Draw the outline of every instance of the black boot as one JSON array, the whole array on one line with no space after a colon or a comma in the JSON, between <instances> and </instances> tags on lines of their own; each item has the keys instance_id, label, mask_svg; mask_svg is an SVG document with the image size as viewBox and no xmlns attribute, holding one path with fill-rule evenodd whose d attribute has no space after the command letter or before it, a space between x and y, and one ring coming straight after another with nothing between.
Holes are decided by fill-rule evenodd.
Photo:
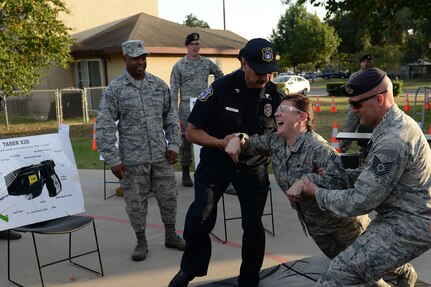
<instances>
[{"instance_id":1,"label":"black boot","mask_svg":"<svg viewBox=\"0 0 431 287\"><path fill-rule=\"evenodd\" d=\"M183 166L182 169L182 182L183 186L187 187L191 187L193 186L193 182L190 176L189 167L190 166Z\"/></svg>"},{"instance_id":2,"label":"black boot","mask_svg":"<svg viewBox=\"0 0 431 287\"><path fill-rule=\"evenodd\" d=\"M3 231L0 231L0 239L4 239L7 240L7 239L11 240L15 240L21 238L21 234L12 230L11 229L8 234L8 229Z\"/></svg>"},{"instance_id":3,"label":"black boot","mask_svg":"<svg viewBox=\"0 0 431 287\"><path fill-rule=\"evenodd\" d=\"M181 269L173 278L169 284L168 287L185 287L189 285L187 284L195 278L190 276L189 276L184 272Z\"/></svg>"}]
</instances>

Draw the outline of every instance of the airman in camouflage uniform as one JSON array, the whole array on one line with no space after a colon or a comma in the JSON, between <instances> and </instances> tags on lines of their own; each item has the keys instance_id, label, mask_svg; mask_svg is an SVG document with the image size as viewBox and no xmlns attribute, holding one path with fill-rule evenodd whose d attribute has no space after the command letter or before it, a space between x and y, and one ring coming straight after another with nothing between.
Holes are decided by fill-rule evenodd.
<instances>
[{"instance_id":1,"label":"airman in camouflage uniform","mask_svg":"<svg viewBox=\"0 0 431 287\"><path fill-rule=\"evenodd\" d=\"M343 169L340 157L333 147L311 129L311 124L306 128L307 123L303 122L298 124L304 126L303 131L299 133L291 146L287 146L287 139L278 133L260 136L256 135L251 136L245 143L241 153L256 153L263 150L270 151L275 177L279 186L283 192L288 190L292 184L306 174L320 186L330 188L348 188L348 181ZM296 207L300 221L305 225L308 232L325 255L332 259L355 241L358 236L364 231L370 221L367 215L343 218L337 217L327 211L321 211L314 198L299 202ZM301 95L288 95L279 106L289 105L307 114L309 124L313 122L313 112L309 100ZM324 169L324 175L316 174L319 167ZM275 115L277 120L282 112L280 108ZM293 128L289 130L289 135L294 133Z\"/></svg>"},{"instance_id":2,"label":"airman in camouflage uniform","mask_svg":"<svg viewBox=\"0 0 431 287\"><path fill-rule=\"evenodd\" d=\"M315 197L321 209L326 210L338 216L352 216L369 213L374 210L377 214L363 234L349 247L334 258L319 280L316 286L349 286L363 284L377 284L377 286L389 286L381 278L392 271L398 275L397 286L414 286L417 275L412 265L407 263L431 248L431 235L429 231L431 211L431 153L429 145L423 133L415 121L398 108L393 98L391 81L384 72L376 68L370 68L362 73L349 84L342 87L343 92L350 97L349 101L353 108L360 116L362 124L370 124L374 126L369 154L365 166L355 182L354 188L345 190L333 190L318 188L305 178L303 189L289 190L289 196L300 194L307 197Z\"/></svg>"},{"instance_id":3,"label":"airman in camouflage uniform","mask_svg":"<svg viewBox=\"0 0 431 287\"><path fill-rule=\"evenodd\" d=\"M359 125L359 116L353 111L349 105L347 112L344 129L345 132L353 132L358 131L356 132L372 133L372 127L363 127ZM360 70L356 71L357 72L351 74L349 78L349 83L361 73L372 66L372 57L370 54L366 54L361 57L359 62L360 64ZM368 148L367 141L363 140L358 140L357 143L359 147L361 163L362 166L368 153ZM340 140L340 148L343 153L346 153L350 147L352 142L351 140Z\"/></svg>"},{"instance_id":4,"label":"airman in camouflage uniform","mask_svg":"<svg viewBox=\"0 0 431 287\"><path fill-rule=\"evenodd\" d=\"M147 243L145 235L147 207L150 190L154 193L160 209L162 220L165 225L165 247L184 250L185 246L184 240L178 237L175 232L177 200L177 194L174 170L172 166L177 160L180 138L180 133L177 108L170 95L168 86L159 78L145 71L147 50L145 50L143 41L137 40L132 40L122 43L123 57L126 64L126 68L122 75L114 79L107 88L101 101L97 117L96 130L96 140L98 149L107 164L111 166L112 172L120 179L120 183L123 190L127 213L137 238L137 245L131 258L136 261L144 260L148 251ZM117 130L119 134L119 145L117 150L116 143L116 134Z\"/></svg>"},{"instance_id":5,"label":"airman in camouflage uniform","mask_svg":"<svg viewBox=\"0 0 431 287\"><path fill-rule=\"evenodd\" d=\"M171 96L178 101L181 128L182 142L180 148L180 160L183 172L182 182L184 186L194 186L189 174L190 166L192 162L192 144L185 139L185 132L187 127L188 119L190 112L190 99L196 97L208 87L208 76L213 74L216 79L224 75L218 66L210 60L199 55L200 46L199 33L192 33L186 37L185 43L188 53L179 61L174 65L171 73L170 82ZM180 94L178 97L178 91Z\"/></svg>"}]
</instances>

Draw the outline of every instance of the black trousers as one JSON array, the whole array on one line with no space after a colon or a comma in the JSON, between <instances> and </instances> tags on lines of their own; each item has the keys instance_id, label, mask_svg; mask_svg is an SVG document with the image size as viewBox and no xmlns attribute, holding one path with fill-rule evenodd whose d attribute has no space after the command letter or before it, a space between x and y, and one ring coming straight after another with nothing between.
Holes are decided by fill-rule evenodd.
<instances>
[{"instance_id":1,"label":"black trousers","mask_svg":"<svg viewBox=\"0 0 431 287\"><path fill-rule=\"evenodd\" d=\"M239 168L231 163L225 164L212 160L201 159L200 163L195 173L195 198L188 210L185 222L184 238L186 242L186 249L181 260L181 269L190 276L206 276L211 255L211 242L209 234L215 226L217 215L217 204L230 181L237 192L241 210L243 234L242 243L242 262L238 279L238 286L257 287L259 282L259 272L263 262L265 247L265 234L261 219L264 210L269 188L267 166L263 164L253 168L245 167Z\"/></svg>"}]
</instances>

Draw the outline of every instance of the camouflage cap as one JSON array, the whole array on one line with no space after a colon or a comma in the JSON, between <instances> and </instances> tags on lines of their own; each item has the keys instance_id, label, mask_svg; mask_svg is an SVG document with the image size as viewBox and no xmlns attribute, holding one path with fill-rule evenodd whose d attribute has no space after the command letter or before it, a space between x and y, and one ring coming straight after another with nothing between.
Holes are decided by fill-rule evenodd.
<instances>
[{"instance_id":1,"label":"camouflage cap","mask_svg":"<svg viewBox=\"0 0 431 287\"><path fill-rule=\"evenodd\" d=\"M123 55L127 55L131 57L137 57L143 54L149 54L146 50L144 46L144 42L141 40L130 40L121 44Z\"/></svg>"}]
</instances>

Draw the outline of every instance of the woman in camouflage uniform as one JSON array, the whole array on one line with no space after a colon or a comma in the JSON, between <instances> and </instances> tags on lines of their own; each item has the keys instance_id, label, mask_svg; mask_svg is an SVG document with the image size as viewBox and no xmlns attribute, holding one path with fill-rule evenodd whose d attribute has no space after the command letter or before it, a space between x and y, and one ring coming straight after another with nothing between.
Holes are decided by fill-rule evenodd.
<instances>
[{"instance_id":1,"label":"woman in camouflage uniform","mask_svg":"<svg viewBox=\"0 0 431 287\"><path fill-rule=\"evenodd\" d=\"M313 131L314 117L309 99L301 95L287 95L280 105L275 114L278 132L261 136L253 135L247 141L247 136L235 137L231 140L226 150L235 162L244 154L268 151L272 157L272 161L275 177L279 186L283 192L287 191L294 182L306 175L320 186L328 188L348 188L348 181L340 157L331 145L319 135ZM342 218L336 217L328 212L320 210L314 198L309 200L303 200L291 206L296 209L300 220L306 233L306 229L323 253L330 258L333 258L351 244L365 229L370 221L367 215L354 217Z\"/></svg>"}]
</instances>

